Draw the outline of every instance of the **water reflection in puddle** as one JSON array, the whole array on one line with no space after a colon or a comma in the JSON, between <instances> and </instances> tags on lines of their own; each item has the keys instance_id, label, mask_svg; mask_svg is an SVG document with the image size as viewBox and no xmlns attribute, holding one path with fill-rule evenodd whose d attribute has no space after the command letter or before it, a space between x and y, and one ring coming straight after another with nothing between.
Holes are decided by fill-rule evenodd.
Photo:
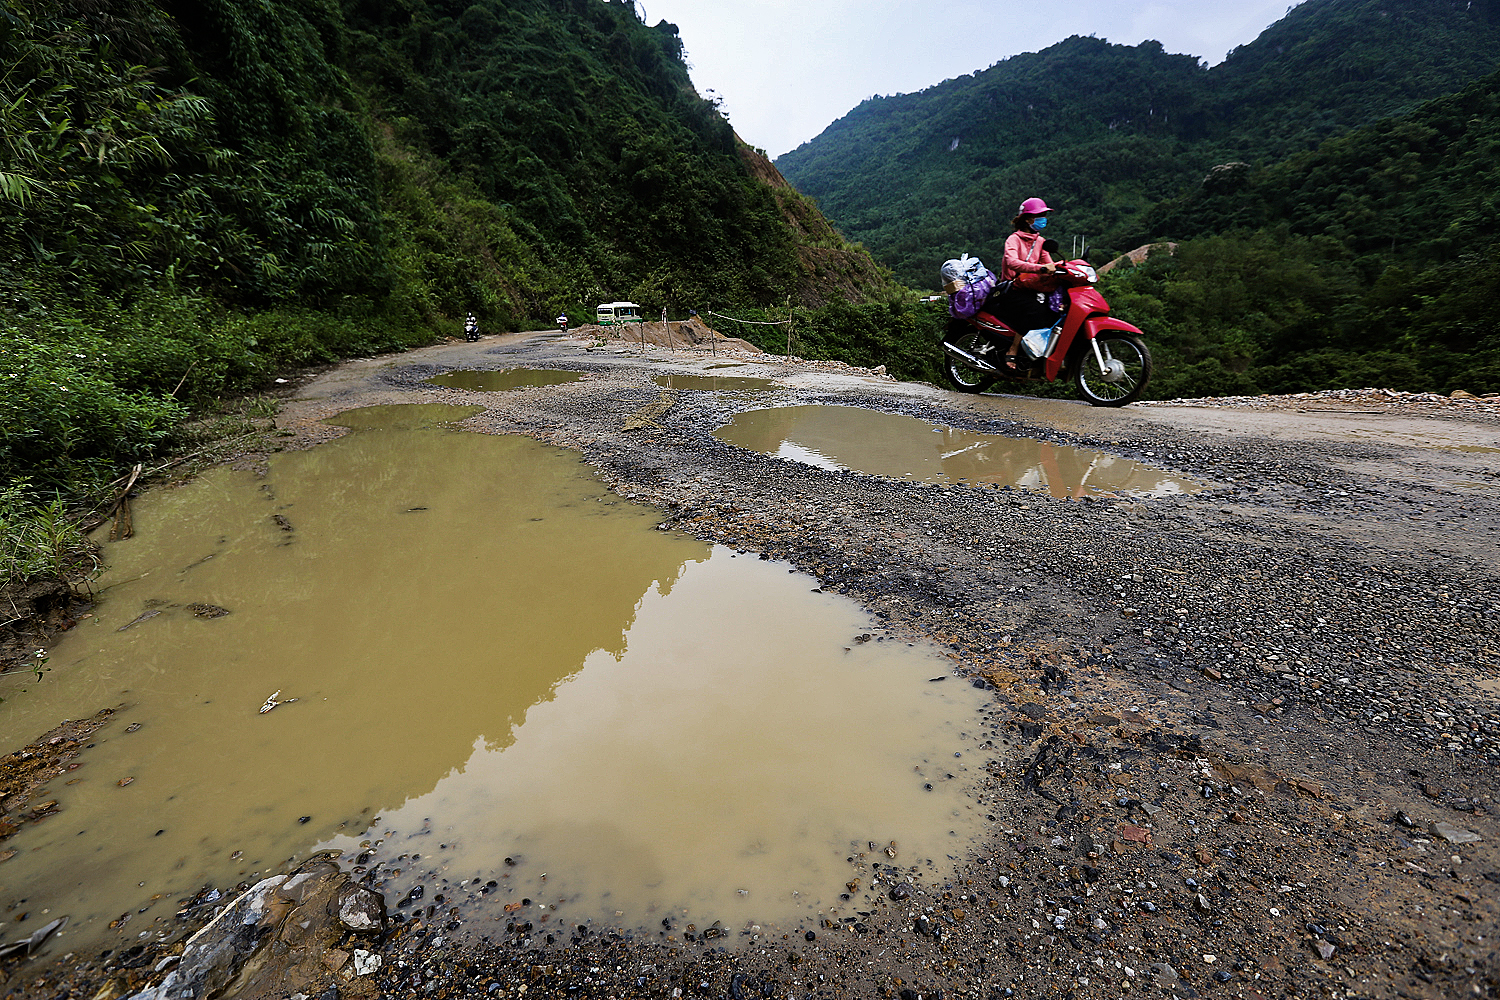
<instances>
[{"instance_id":1,"label":"water reflection in puddle","mask_svg":"<svg viewBox=\"0 0 1500 1000\"><path fill-rule=\"evenodd\" d=\"M930 482L996 483L1046 491L1058 498L1109 494L1160 495L1198 492L1201 485L1122 457L1035 440L961 430L906 416L847 406L811 405L744 411L714 433L716 437L740 447L828 469L849 469L872 474Z\"/></svg>"},{"instance_id":2,"label":"water reflection in puddle","mask_svg":"<svg viewBox=\"0 0 1500 1000\"><path fill-rule=\"evenodd\" d=\"M946 662L904 643L852 642L870 623L851 602L811 591L808 577L653 529L660 515L605 492L575 456L531 440L432 429L367 429L308 452L275 455L265 481L224 468L138 504L136 538L108 546L104 602L56 648L44 683L0 690L0 726L12 748L66 718L122 705L73 773L47 790L62 812L14 837L0 904L74 917L57 949L106 933L103 924L128 912L127 937L205 883L227 886L326 844L381 840L374 861L393 859L405 878L435 870L454 883L480 874L500 884L483 905L565 899L565 916L643 926L684 908L706 919L788 921L839 901L852 842L899 842L902 865L935 861L939 875L979 827L962 789L979 693L958 683L928 684ZM406 405L341 417L367 425L411 420ZM221 618L194 617L195 602L229 609ZM293 702L258 713L276 691ZM120 632L148 606L160 613Z\"/></svg>"},{"instance_id":3,"label":"water reflection in puddle","mask_svg":"<svg viewBox=\"0 0 1500 1000\"><path fill-rule=\"evenodd\" d=\"M428 380L428 384L479 392L512 390L519 388L542 387L569 383L583 379L583 372L539 369L514 368L497 371L485 371L457 369L441 373Z\"/></svg>"},{"instance_id":4,"label":"water reflection in puddle","mask_svg":"<svg viewBox=\"0 0 1500 1000\"><path fill-rule=\"evenodd\" d=\"M706 376L686 374L662 374L654 379L655 383L663 388L679 390L729 391L736 390L767 390L777 388L777 384L773 380L748 377L724 376Z\"/></svg>"},{"instance_id":5,"label":"water reflection in puddle","mask_svg":"<svg viewBox=\"0 0 1500 1000\"><path fill-rule=\"evenodd\" d=\"M953 781L926 782L964 771L955 755L971 749L949 722L976 709L970 687L929 682L944 666L902 644L849 643L863 623L843 601L809 594L808 579L777 564L739 558L719 547L707 561L689 562L668 592L648 591L637 606L624 651L595 651L499 744L476 740L471 757L429 792L384 815L374 833L385 840L373 859L406 871L391 887L393 901L422 873L439 873L451 899L464 879L501 883L485 901L493 918L522 898L565 900L569 919L601 919L642 926L685 913L700 922L788 921L838 902L850 852L898 842L903 866L962 852L976 818ZM359 838L345 836L326 845L356 852Z\"/></svg>"}]
</instances>

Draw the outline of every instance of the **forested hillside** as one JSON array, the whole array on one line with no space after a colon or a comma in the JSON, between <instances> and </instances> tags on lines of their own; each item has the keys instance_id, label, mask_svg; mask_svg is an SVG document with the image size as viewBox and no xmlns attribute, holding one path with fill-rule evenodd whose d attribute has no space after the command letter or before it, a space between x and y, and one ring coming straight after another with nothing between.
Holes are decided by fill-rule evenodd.
<instances>
[{"instance_id":1,"label":"forested hillside","mask_svg":"<svg viewBox=\"0 0 1500 1000\"><path fill-rule=\"evenodd\" d=\"M303 0L4 0L0 50L0 343L7 389L0 399L0 478L83 486L160 449L188 408L258 384L277 368L413 344L455 331L469 310L490 330L523 328L618 297L677 312L709 303L747 305L880 296L887 281L864 253L848 248L804 198L772 183L712 104L693 92L674 25L643 25L633 4L598 0Z\"/></svg>"},{"instance_id":2,"label":"forested hillside","mask_svg":"<svg viewBox=\"0 0 1500 1000\"><path fill-rule=\"evenodd\" d=\"M1155 207L1127 242L1180 239L1176 257L1156 253L1143 267L1111 275L1110 294L1119 309L1132 311L1151 327L1177 365L1157 391L1164 393L1235 393L1371 385L1417 390L1500 391L1500 72L1400 118L1355 131L1269 167L1221 172L1188 195Z\"/></svg>"},{"instance_id":3,"label":"forested hillside","mask_svg":"<svg viewBox=\"0 0 1500 1000\"><path fill-rule=\"evenodd\" d=\"M815 198L833 222L914 287L933 287L938 263L961 250L996 259L1017 203L1035 194L1062 208L1051 221L1061 240L1088 234L1101 249L1131 250L1114 244L1156 204L1194 187L1213 166L1227 162L1272 163L1357 126L1402 113L1459 88L1494 69L1500 48L1500 2L1493 0L1309 0L1211 70L1193 56L1168 54L1154 41L1125 47L1090 37L1072 37L1041 52L1024 54L915 94L869 99L807 144L779 158L776 164L799 190Z\"/></svg>"},{"instance_id":4,"label":"forested hillside","mask_svg":"<svg viewBox=\"0 0 1500 1000\"><path fill-rule=\"evenodd\" d=\"M1500 391L1500 145L1497 64L1500 4L1446 0L1308 0L1213 70L1152 43L1129 48L1082 36L917 94L867 101L811 143L777 161L789 177L908 283L931 288L940 261L963 250L997 262L1016 204L1035 193L1058 207L1049 230L1065 248L1086 234L1096 263L1151 242L1175 242L1176 254L1154 253L1144 267L1116 269L1103 286L1117 313L1146 329L1159 362L1154 397L1296 391L1374 385L1410 390Z\"/></svg>"}]
</instances>

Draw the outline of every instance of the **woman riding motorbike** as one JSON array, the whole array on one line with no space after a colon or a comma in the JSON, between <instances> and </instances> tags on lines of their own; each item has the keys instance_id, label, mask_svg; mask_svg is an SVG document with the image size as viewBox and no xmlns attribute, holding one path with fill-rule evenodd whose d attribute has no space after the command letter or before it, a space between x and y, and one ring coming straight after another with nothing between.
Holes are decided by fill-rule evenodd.
<instances>
[{"instance_id":1,"label":"woman riding motorbike","mask_svg":"<svg viewBox=\"0 0 1500 1000\"><path fill-rule=\"evenodd\" d=\"M1000 274L1002 281L1010 281L1010 303L995 305L1011 315L1002 317L1008 319L1024 312L1024 321L1013 324L1017 330L1005 358L1006 366L1016 368L1021 347L1022 329L1051 326L1060 310L1036 301L1037 294L1046 295L1056 291L1059 286L1053 277L1058 267L1045 248L1042 232L1046 227L1050 210L1043 199L1033 197L1025 200L1020 206L1013 224L1015 230L1006 240Z\"/></svg>"}]
</instances>

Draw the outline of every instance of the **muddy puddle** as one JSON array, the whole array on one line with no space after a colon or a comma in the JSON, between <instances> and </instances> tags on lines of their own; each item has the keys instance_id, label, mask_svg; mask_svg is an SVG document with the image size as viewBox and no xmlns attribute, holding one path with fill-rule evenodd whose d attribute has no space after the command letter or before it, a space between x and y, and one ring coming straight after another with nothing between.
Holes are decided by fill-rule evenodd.
<instances>
[{"instance_id":1,"label":"muddy puddle","mask_svg":"<svg viewBox=\"0 0 1500 1000\"><path fill-rule=\"evenodd\" d=\"M484 406L458 406L446 404L410 404L398 406L377 406L349 410L327 419L325 423L357 430L381 429L386 430L421 430L447 427L476 414L484 412Z\"/></svg>"},{"instance_id":2,"label":"muddy puddle","mask_svg":"<svg viewBox=\"0 0 1500 1000\"><path fill-rule=\"evenodd\" d=\"M473 409L400 406L345 413L339 421L365 428L307 452L274 455L266 479L222 468L136 505L136 538L107 546L101 604L54 650L45 680L0 688L0 729L9 751L63 720L119 708L75 769L44 792L61 811L12 838L0 899L8 915L71 916L53 951L136 937L206 883L227 888L328 846L367 856L394 907L418 881L483 935L524 899L528 916L659 928L660 921L792 924L843 905L853 850L897 843L895 864L942 877L980 829L967 789L981 693L946 676L947 661L928 649L884 640L857 607L786 567L655 530L660 515L605 491L575 455L522 438L462 433L439 425Z\"/></svg>"},{"instance_id":3,"label":"muddy puddle","mask_svg":"<svg viewBox=\"0 0 1500 1000\"><path fill-rule=\"evenodd\" d=\"M828 405L810 405L744 411L713 434L739 447L827 469L852 470L911 481L998 484L1045 491L1058 498L1109 495L1155 496L1199 492L1201 484L1123 457L1036 440L962 430L904 416L855 407Z\"/></svg>"},{"instance_id":4,"label":"muddy puddle","mask_svg":"<svg viewBox=\"0 0 1500 1000\"><path fill-rule=\"evenodd\" d=\"M654 379L655 384L663 388L677 390L722 391L764 391L778 388L777 383L769 379L733 376L706 376L686 374L662 374Z\"/></svg>"},{"instance_id":5,"label":"muddy puddle","mask_svg":"<svg viewBox=\"0 0 1500 1000\"><path fill-rule=\"evenodd\" d=\"M477 392L503 391L521 388L542 387L569 383L583 379L583 372L541 369L514 368L496 371L457 369L441 373L427 380L428 384Z\"/></svg>"}]
</instances>

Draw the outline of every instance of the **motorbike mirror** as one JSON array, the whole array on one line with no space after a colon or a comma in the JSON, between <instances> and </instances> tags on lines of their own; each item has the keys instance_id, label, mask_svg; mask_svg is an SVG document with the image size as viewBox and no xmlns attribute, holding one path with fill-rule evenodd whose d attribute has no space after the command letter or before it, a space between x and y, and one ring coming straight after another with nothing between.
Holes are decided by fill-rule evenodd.
<instances>
[{"instance_id":1,"label":"motorbike mirror","mask_svg":"<svg viewBox=\"0 0 1500 1000\"><path fill-rule=\"evenodd\" d=\"M1042 249L1050 255L1055 257L1060 249L1060 245L1056 239L1046 239L1042 245Z\"/></svg>"}]
</instances>

